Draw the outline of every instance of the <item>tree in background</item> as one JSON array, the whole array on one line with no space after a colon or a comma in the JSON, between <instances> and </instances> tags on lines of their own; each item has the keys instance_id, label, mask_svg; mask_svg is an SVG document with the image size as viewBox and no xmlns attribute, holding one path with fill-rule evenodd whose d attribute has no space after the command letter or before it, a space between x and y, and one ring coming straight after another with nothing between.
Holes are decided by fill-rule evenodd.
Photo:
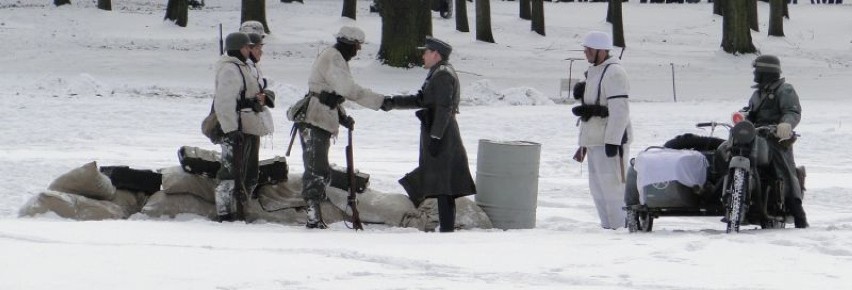
<instances>
[{"instance_id":1,"label":"tree in background","mask_svg":"<svg viewBox=\"0 0 852 290\"><path fill-rule=\"evenodd\" d=\"M750 1L745 1L735 0L733 1L725 1L724 5L723 28L723 33L721 46L725 52L733 54L748 53L755 53L756 49L752 42L751 33L749 26L748 12Z\"/></svg>"},{"instance_id":2,"label":"tree in background","mask_svg":"<svg viewBox=\"0 0 852 290\"><path fill-rule=\"evenodd\" d=\"M382 63L392 67L403 67L408 68L423 65L422 54L417 48L425 43L426 35L432 35L431 12L431 0L378 0L381 7L380 13L382 21L382 39L377 57Z\"/></svg>"},{"instance_id":3,"label":"tree in background","mask_svg":"<svg viewBox=\"0 0 852 290\"><path fill-rule=\"evenodd\" d=\"M530 20L531 18L531 1L529 0L520 0L518 1L520 10L519 13L519 17L522 19L526 20Z\"/></svg>"},{"instance_id":4,"label":"tree in background","mask_svg":"<svg viewBox=\"0 0 852 290\"><path fill-rule=\"evenodd\" d=\"M545 21L543 0L531 0L531 30L545 37Z\"/></svg>"},{"instance_id":5,"label":"tree in background","mask_svg":"<svg viewBox=\"0 0 852 290\"><path fill-rule=\"evenodd\" d=\"M69 4L71 4L70 0L54 0L54 4L55 6L59 6Z\"/></svg>"},{"instance_id":6,"label":"tree in background","mask_svg":"<svg viewBox=\"0 0 852 290\"><path fill-rule=\"evenodd\" d=\"M356 0L344 0L343 3L343 8L341 16L350 18L354 20L356 19Z\"/></svg>"},{"instance_id":7,"label":"tree in background","mask_svg":"<svg viewBox=\"0 0 852 290\"><path fill-rule=\"evenodd\" d=\"M168 20L173 22L177 25L181 27L186 27L188 22L188 0L169 0L167 3L166 12L164 20Z\"/></svg>"},{"instance_id":8,"label":"tree in background","mask_svg":"<svg viewBox=\"0 0 852 290\"><path fill-rule=\"evenodd\" d=\"M720 16L724 16L724 11L725 3L729 0L715 0L713 3L713 13Z\"/></svg>"},{"instance_id":9,"label":"tree in background","mask_svg":"<svg viewBox=\"0 0 852 290\"><path fill-rule=\"evenodd\" d=\"M469 27L467 14L466 1L464 0L455 0L456 12L456 30L462 32L469 32Z\"/></svg>"},{"instance_id":10,"label":"tree in background","mask_svg":"<svg viewBox=\"0 0 852 290\"><path fill-rule=\"evenodd\" d=\"M755 31L759 31L758 16L757 4L757 0L747 0L748 4L748 23L750 28ZM737 2L736 0L733 1Z\"/></svg>"},{"instance_id":11,"label":"tree in background","mask_svg":"<svg viewBox=\"0 0 852 290\"><path fill-rule=\"evenodd\" d=\"M786 0L770 0L770 12L768 34L769 36L773 36L784 37L783 25L784 11Z\"/></svg>"},{"instance_id":12,"label":"tree in background","mask_svg":"<svg viewBox=\"0 0 852 290\"><path fill-rule=\"evenodd\" d=\"M98 0L97 3L97 8L103 10L111 11L112 10L111 5L111 0Z\"/></svg>"},{"instance_id":13,"label":"tree in background","mask_svg":"<svg viewBox=\"0 0 852 290\"><path fill-rule=\"evenodd\" d=\"M241 17L240 23L251 20L257 21L263 24L266 33L270 33L269 27L266 20L265 5L265 0L242 0Z\"/></svg>"},{"instance_id":14,"label":"tree in background","mask_svg":"<svg viewBox=\"0 0 852 290\"><path fill-rule=\"evenodd\" d=\"M622 1L610 1L608 10L611 17L613 41L614 46L622 47L622 48L626 47L623 26L622 5Z\"/></svg>"},{"instance_id":15,"label":"tree in background","mask_svg":"<svg viewBox=\"0 0 852 290\"><path fill-rule=\"evenodd\" d=\"M490 0L478 0L475 2L476 10L476 38L477 40L491 43L495 43L494 38L492 33L490 15Z\"/></svg>"}]
</instances>

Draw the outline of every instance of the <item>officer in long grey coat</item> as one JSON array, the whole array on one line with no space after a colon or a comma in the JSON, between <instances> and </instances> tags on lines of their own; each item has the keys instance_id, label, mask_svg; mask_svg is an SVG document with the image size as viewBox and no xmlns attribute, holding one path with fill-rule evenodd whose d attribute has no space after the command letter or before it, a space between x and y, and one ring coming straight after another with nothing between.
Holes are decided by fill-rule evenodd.
<instances>
[{"instance_id":1,"label":"officer in long grey coat","mask_svg":"<svg viewBox=\"0 0 852 290\"><path fill-rule=\"evenodd\" d=\"M350 70L348 62L357 54L365 40L365 33L357 27L343 26L335 36L337 41L335 45L324 50L314 62L308 81L309 92L302 101L298 102L288 110L288 119L296 123L301 141L304 166L302 195L308 205L306 227L323 229L328 227L323 221L319 203L327 198L325 188L330 182L331 170L328 159L331 136L336 136L340 125L352 129L355 121L348 115L341 104L345 101L349 100L368 108L378 111L385 97L356 84Z\"/></svg>"},{"instance_id":2,"label":"officer in long grey coat","mask_svg":"<svg viewBox=\"0 0 852 290\"><path fill-rule=\"evenodd\" d=\"M747 108L747 119L757 126L777 125L776 134L767 139L769 147L771 165L778 176L785 184L785 204L794 218L795 228L805 228L809 226L802 204L802 190L796 172L796 167L792 147L795 137L793 131L800 121L802 111L798 96L793 86L780 77L781 72L780 61L778 57L771 55L761 55L753 61L755 90L751 96Z\"/></svg>"},{"instance_id":3,"label":"officer in long grey coat","mask_svg":"<svg viewBox=\"0 0 852 290\"><path fill-rule=\"evenodd\" d=\"M476 190L468 165L468 159L461 137L456 117L459 112L460 86L457 74L452 65L448 62L452 49L450 45L436 38L427 37L423 53L424 68L429 69L426 79L417 95L400 95L386 98L381 107L386 111L393 109L421 109L415 113L421 122L420 136L419 167L400 181L411 196L424 197L434 197L438 200L440 232L454 232L455 216L455 198L475 194Z\"/></svg>"}]
</instances>

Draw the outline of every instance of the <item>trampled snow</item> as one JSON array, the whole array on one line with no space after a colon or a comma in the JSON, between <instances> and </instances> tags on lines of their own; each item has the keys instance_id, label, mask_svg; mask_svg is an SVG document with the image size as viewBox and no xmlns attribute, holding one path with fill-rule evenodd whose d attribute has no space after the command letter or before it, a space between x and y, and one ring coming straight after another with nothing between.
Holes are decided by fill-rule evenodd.
<instances>
[{"instance_id":1,"label":"trampled snow","mask_svg":"<svg viewBox=\"0 0 852 290\"><path fill-rule=\"evenodd\" d=\"M218 23L222 23L226 32L238 29L240 1L207 0L205 9L190 11L186 29L163 21L166 1L133 0L113 1L113 11L96 10L93 1L78 1L58 8L43 0L10 0L0 5L0 114L0 289L723 289L850 289L852 281L847 272L852 264L852 171L849 84L852 80L852 5L790 5L790 19L784 22L786 38L767 37L768 4L759 1L761 31L751 33L760 52L780 56L785 77L798 90L804 110L796 150L797 163L808 168L806 203L811 229L757 230L750 226L738 234L726 234L718 217L663 217L656 220L654 232L640 234L600 229L587 184L587 169L572 160L578 131L569 106L560 101L560 79L580 76L588 63L564 59L583 57L578 43L588 30L610 31L604 3L545 3L547 37L530 32L529 22L517 18L518 2L491 1L494 44L477 42L473 33L455 32L455 23L433 14L433 34L454 46L452 61L460 73L464 103L458 118L472 170L475 174L478 140L523 140L542 144L536 226L535 230L465 230L450 234L427 233L372 224L357 234L338 222L325 231L307 231L302 225L217 223L189 215L163 220L136 215L124 221L79 222L50 216L17 218L18 209L59 175L88 162L156 169L177 165L177 148L186 145L218 150L199 133L199 124L209 111L214 65L218 57ZM631 114L636 137L630 155L684 133L710 134L693 127L699 121L727 121L731 113L745 105L750 93L752 55L729 55L720 50L722 22L709 4L641 4L634 0L624 4L626 43L623 60L631 81ZM350 65L357 82L383 94L415 93L426 74L422 68L399 69L383 66L375 59L381 39L381 18L368 10L369 1L358 1L357 22L340 17L341 1L315 0L289 4L271 0L266 3L271 31L262 65L281 101L273 111L277 134L263 140L261 158L283 155L289 140L285 108L306 93L308 72L315 56L333 41L332 35L343 24L364 28L368 42ZM384 192L403 193L396 180L416 166L419 123L411 111L376 112L354 107L356 167L371 175L371 188ZM345 164L344 137L331 146L331 162ZM302 171L298 145L289 161L292 173ZM474 3L467 3L471 30L475 30Z\"/></svg>"}]
</instances>

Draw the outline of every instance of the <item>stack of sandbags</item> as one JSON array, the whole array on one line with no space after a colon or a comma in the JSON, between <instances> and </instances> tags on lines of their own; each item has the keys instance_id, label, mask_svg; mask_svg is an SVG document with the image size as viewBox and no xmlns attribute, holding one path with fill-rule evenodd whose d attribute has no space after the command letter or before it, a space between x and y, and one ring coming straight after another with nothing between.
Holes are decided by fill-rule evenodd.
<instances>
[{"instance_id":1,"label":"stack of sandbags","mask_svg":"<svg viewBox=\"0 0 852 290\"><path fill-rule=\"evenodd\" d=\"M305 210L307 205L301 195L302 183L300 176L290 174L285 182L279 182L276 184L271 184L261 185L258 189L258 198L249 200L246 204L245 208L246 220L250 222L261 221L288 224L304 224L306 221L306 216ZM329 224L344 220L346 217L342 211L329 202L323 202L321 205L321 210L324 221Z\"/></svg>"},{"instance_id":2,"label":"stack of sandbags","mask_svg":"<svg viewBox=\"0 0 852 290\"><path fill-rule=\"evenodd\" d=\"M187 173L181 166L177 166L161 169L160 172L163 180L162 189L151 196L141 210L143 214L153 217L160 217L165 216L173 218L180 214L192 214L204 217L213 220L217 218L217 214L215 208L215 188L217 184L216 180L203 175Z\"/></svg>"},{"instance_id":3,"label":"stack of sandbags","mask_svg":"<svg viewBox=\"0 0 852 290\"><path fill-rule=\"evenodd\" d=\"M401 226L404 216L408 213L416 210L413 204L406 195L400 194L391 194L379 192L368 188L362 193L357 194L357 208L359 212L359 218L364 223L373 223L384 224L395 227ZM336 207L344 211L348 220L351 219L352 211L348 204L348 192L334 187L328 187L326 192L329 199Z\"/></svg>"},{"instance_id":4,"label":"stack of sandbags","mask_svg":"<svg viewBox=\"0 0 852 290\"><path fill-rule=\"evenodd\" d=\"M116 190L107 176L98 171L97 163L93 161L60 176L49 185L47 190L31 198L19 211L19 216L34 216L42 214L53 213L61 217L79 220L90 220L121 219L131 215L139 203L138 194L122 192L117 195Z\"/></svg>"},{"instance_id":5,"label":"stack of sandbags","mask_svg":"<svg viewBox=\"0 0 852 290\"><path fill-rule=\"evenodd\" d=\"M485 229L489 229L493 227L491 221L485 213L475 202L468 198L464 197L460 197L455 199L456 207L455 229L471 229L476 228ZM437 201L435 198L426 198L417 209L406 213L401 222L400 227L407 227L416 228L422 231L435 231L439 224Z\"/></svg>"}]
</instances>

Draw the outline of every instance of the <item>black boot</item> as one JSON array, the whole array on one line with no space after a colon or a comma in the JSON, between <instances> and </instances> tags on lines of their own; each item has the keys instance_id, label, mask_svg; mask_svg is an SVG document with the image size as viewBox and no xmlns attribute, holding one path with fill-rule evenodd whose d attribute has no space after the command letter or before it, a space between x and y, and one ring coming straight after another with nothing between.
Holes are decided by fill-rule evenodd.
<instances>
[{"instance_id":1,"label":"black boot","mask_svg":"<svg viewBox=\"0 0 852 290\"><path fill-rule=\"evenodd\" d=\"M455 199L450 196L438 196L437 199L438 203L440 232L453 232L455 224Z\"/></svg>"},{"instance_id":2,"label":"black boot","mask_svg":"<svg viewBox=\"0 0 852 290\"><path fill-rule=\"evenodd\" d=\"M790 212L794 219L795 228L808 228L809 224L807 221L806 214L803 208L802 204L802 200L798 198L792 198L788 200L788 202L790 208Z\"/></svg>"},{"instance_id":3,"label":"black boot","mask_svg":"<svg viewBox=\"0 0 852 290\"><path fill-rule=\"evenodd\" d=\"M328 227L322 219L322 216L320 202L315 200L309 200L307 210L307 217L306 228L313 229L315 228L320 229L325 229Z\"/></svg>"}]
</instances>

